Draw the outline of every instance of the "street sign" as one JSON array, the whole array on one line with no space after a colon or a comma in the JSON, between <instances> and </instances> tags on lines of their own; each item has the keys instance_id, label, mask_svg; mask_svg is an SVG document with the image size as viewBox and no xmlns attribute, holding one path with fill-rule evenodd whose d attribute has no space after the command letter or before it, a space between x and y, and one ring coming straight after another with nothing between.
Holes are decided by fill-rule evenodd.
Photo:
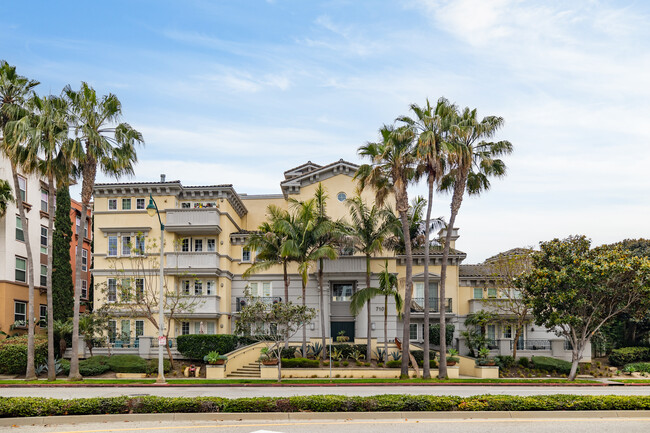
<instances>
[{"instance_id":1,"label":"street sign","mask_svg":"<svg viewBox=\"0 0 650 433\"><path fill-rule=\"evenodd\" d=\"M162 346L166 345L166 336L162 336L158 337L159 346L160 345Z\"/></svg>"}]
</instances>

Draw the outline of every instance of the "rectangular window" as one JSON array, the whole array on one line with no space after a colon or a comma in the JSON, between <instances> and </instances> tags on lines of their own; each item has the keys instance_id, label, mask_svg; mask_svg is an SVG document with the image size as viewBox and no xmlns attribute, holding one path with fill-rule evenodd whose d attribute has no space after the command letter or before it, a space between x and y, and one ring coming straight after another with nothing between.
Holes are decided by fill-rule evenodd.
<instances>
[{"instance_id":1,"label":"rectangular window","mask_svg":"<svg viewBox=\"0 0 650 433\"><path fill-rule=\"evenodd\" d=\"M88 254L88 250L84 249L82 249L82 270L83 272L87 272Z\"/></svg>"},{"instance_id":2,"label":"rectangular window","mask_svg":"<svg viewBox=\"0 0 650 433\"><path fill-rule=\"evenodd\" d=\"M77 215L76 218L75 222L76 224L76 233L78 234L80 233L81 219L79 215Z\"/></svg>"},{"instance_id":3,"label":"rectangular window","mask_svg":"<svg viewBox=\"0 0 650 433\"><path fill-rule=\"evenodd\" d=\"M108 298L108 302L116 302L117 298L117 289L116 280L112 278L109 278L108 281L108 294L107 292Z\"/></svg>"},{"instance_id":4,"label":"rectangular window","mask_svg":"<svg viewBox=\"0 0 650 433\"><path fill-rule=\"evenodd\" d=\"M145 253L145 236L141 234L142 235L136 235L136 240L135 238L136 243L135 248L135 254L138 255L144 255Z\"/></svg>"},{"instance_id":5,"label":"rectangular window","mask_svg":"<svg viewBox=\"0 0 650 433\"><path fill-rule=\"evenodd\" d=\"M520 299L522 298L522 294L520 290L516 289L512 289L511 295L512 297L512 299Z\"/></svg>"},{"instance_id":6,"label":"rectangular window","mask_svg":"<svg viewBox=\"0 0 650 433\"><path fill-rule=\"evenodd\" d=\"M89 239L88 233L90 222L91 221L87 219L84 228L84 238Z\"/></svg>"},{"instance_id":7,"label":"rectangular window","mask_svg":"<svg viewBox=\"0 0 650 433\"><path fill-rule=\"evenodd\" d=\"M128 278L123 278L121 281L121 289L120 294L121 302L129 302L130 300L130 279Z\"/></svg>"},{"instance_id":8,"label":"rectangular window","mask_svg":"<svg viewBox=\"0 0 650 433\"><path fill-rule=\"evenodd\" d=\"M263 282L262 285L262 296L265 297L271 297L272 295L272 291L271 282Z\"/></svg>"},{"instance_id":9,"label":"rectangular window","mask_svg":"<svg viewBox=\"0 0 650 433\"><path fill-rule=\"evenodd\" d=\"M351 298L353 294L353 284L349 283L334 283L332 289L332 301L337 302L350 302Z\"/></svg>"},{"instance_id":10,"label":"rectangular window","mask_svg":"<svg viewBox=\"0 0 650 433\"><path fill-rule=\"evenodd\" d=\"M45 189L41 189L41 211L48 213L48 202L49 194L47 190Z\"/></svg>"},{"instance_id":11,"label":"rectangular window","mask_svg":"<svg viewBox=\"0 0 650 433\"><path fill-rule=\"evenodd\" d=\"M108 335L111 342L114 342L116 338L117 330L116 325L116 321L114 320L109 320L108 323Z\"/></svg>"},{"instance_id":12,"label":"rectangular window","mask_svg":"<svg viewBox=\"0 0 650 433\"><path fill-rule=\"evenodd\" d=\"M215 323L213 322L207 322L207 334L215 334Z\"/></svg>"},{"instance_id":13,"label":"rectangular window","mask_svg":"<svg viewBox=\"0 0 650 433\"><path fill-rule=\"evenodd\" d=\"M251 257L250 250L247 248L243 248L242 253L242 262L249 262L251 261Z\"/></svg>"},{"instance_id":14,"label":"rectangular window","mask_svg":"<svg viewBox=\"0 0 650 433\"><path fill-rule=\"evenodd\" d=\"M117 236L109 236L108 239L108 256L112 256L113 257L117 256L118 246L118 240Z\"/></svg>"},{"instance_id":15,"label":"rectangular window","mask_svg":"<svg viewBox=\"0 0 650 433\"><path fill-rule=\"evenodd\" d=\"M18 182L19 186L20 194L21 197L23 202L26 202L26 178L22 177L23 176L18 176Z\"/></svg>"},{"instance_id":16,"label":"rectangular window","mask_svg":"<svg viewBox=\"0 0 650 433\"><path fill-rule=\"evenodd\" d=\"M183 335L187 335L189 334L190 326L189 322L182 322L181 329L181 334Z\"/></svg>"},{"instance_id":17,"label":"rectangular window","mask_svg":"<svg viewBox=\"0 0 650 433\"><path fill-rule=\"evenodd\" d=\"M487 336L488 340L495 341L496 337L496 325L487 325Z\"/></svg>"},{"instance_id":18,"label":"rectangular window","mask_svg":"<svg viewBox=\"0 0 650 433\"><path fill-rule=\"evenodd\" d=\"M207 281L206 284L206 294L209 295L214 295L215 293L215 281Z\"/></svg>"},{"instance_id":19,"label":"rectangular window","mask_svg":"<svg viewBox=\"0 0 650 433\"><path fill-rule=\"evenodd\" d=\"M47 326L47 305L40 304L39 309L39 327L44 328L48 327Z\"/></svg>"},{"instance_id":20,"label":"rectangular window","mask_svg":"<svg viewBox=\"0 0 650 433\"><path fill-rule=\"evenodd\" d=\"M14 301L14 323L18 326L26 326L27 322L26 311L26 302Z\"/></svg>"},{"instance_id":21,"label":"rectangular window","mask_svg":"<svg viewBox=\"0 0 650 433\"><path fill-rule=\"evenodd\" d=\"M131 254L131 247L132 249L131 240L131 236L122 236L122 256L130 256Z\"/></svg>"},{"instance_id":22,"label":"rectangular window","mask_svg":"<svg viewBox=\"0 0 650 433\"><path fill-rule=\"evenodd\" d=\"M17 215L16 218L16 240L20 241L24 241L25 240L23 228L22 223L21 217Z\"/></svg>"},{"instance_id":23,"label":"rectangular window","mask_svg":"<svg viewBox=\"0 0 650 433\"><path fill-rule=\"evenodd\" d=\"M184 295L190 295L190 281L188 280L182 280L181 283L181 293Z\"/></svg>"},{"instance_id":24,"label":"rectangular window","mask_svg":"<svg viewBox=\"0 0 650 433\"><path fill-rule=\"evenodd\" d=\"M207 250L208 252L212 252L216 251L215 245L216 247L216 243L215 239L208 239L207 242Z\"/></svg>"},{"instance_id":25,"label":"rectangular window","mask_svg":"<svg viewBox=\"0 0 650 433\"><path fill-rule=\"evenodd\" d=\"M145 209L145 199L143 198L137 198L136 201L136 209L141 210Z\"/></svg>"},{"instance_id":26,"label":"rectangular window","mask_svg":"<svg viewBox=\"0 0 650 433\"><path fill-rule=\"evenodd\" d=\"M40 231L40 250L41 254L48 254L48 228L43 226L41 226Z\"/></svg>"},{"instance_id":27,"label":"rectangular window","mask_svg":"<svg viewBox=\"0 0 650 433\"><path fill-rule=\"evenodd\" d=\"M203 250L203 240L201 239L195 239L194 242L194 251L197 252L202 252Z\"/></svg>"},{"instance_id":28,"label":"rectangular window","mask_svg":"<svg viewBox=\"0 0 650 433\"><path fill-rule=\"evenodd\" d=\"M123 198L122 201L122 209L125 210L131 210L131 199L129 198Z\"/></svg>"},{"instance_id":29,"label":"rectangular window","mask_svg":"<svg viewBox=\"0 0 650 433\"><path fill-rule=\"evenodd\" d=\"M191 204L187 202L185 202L181 204L181 208L186 209L187 209L191 208Z\"/></svg>"},{"instance_id":30,"label":"rectangular window","mask_svg":"<svg viewBox=\"0 0 650 433\"><path fill-rule=\"evenodd\" d=\"M195 280L194 283L194 295L197 296L201 296L202 294L202 281L198 280Z\"/></svg>"},{"instance_id":31,"label":"rectangular window","mask_svg":"<svg viewBox=\"0 0 650 433\"><path fill-rule=\"evenodd\" d=\"M408 326L410 326L409 331L409 339L413 341L416 340L418 340L418 328L419 328L418 324L412 323Z\"/></svg>"},{"instance_id":32,"label":"rectangular window","mask_svg":"<svg viewBox=\"0 0 650 433\"><path fill-rule=\"evenodd\" d=\"M82 299L86 299L88 298L87 281L88 280L81 280L81 297Z\"/></svg>"},{"instance_id":33,"label":"rectangular window","mask_svg":"<svg viewBox=\"0 0 650 433\"><path fill-rule=\"evenodd\" d=\"M200 322L194 322L194 334L200 334L201 332L201 326Z\"/></svg>"},{"instance_id":34,"label":"rectangular window","mask_svg":"<svg viewBox=\"0 0 650 433\"><path fill-rule=\"evenodd\" d=\"M121 320L121 340L126 341L130 340L130 320Z\"/></svg>"},{"instance_id":35,"label":"rectangular window","mask_svg":"<svg viewBox=\"0 0 650 433\"><path fill-rule=\"evenodd\" d=\"M510 325L504 325L503 330L503 338L509 339L512 338L512 326Z\"/></svg>"},{"instance_id":36,"label":"rectangular window","mask_svg":"<svg viewBox=\"0 0 650 433\"><path fill-rule=\"evenodd\" d=\"M189 252L190 250L190 246L189 239L187 238L185 238L181 240L181 251L184 252Z\"/></svg>"},{"instance_id":37,"label":"rectangular window","mask_svg":"<svg viewBox=\"0 0 650 433\"><path fill-rule=\"evenodd\" d=\"M136 278L135 281L135 291L136 301L141 301L144 297L144 279L142 278Z\"/></svg>"},{"instance_id":38,"label":"rectangular window","mask_svg":"<svg viewBox=\"0 0 650 433\"><path fill-rule=\"evenodd\" d=\"M473 289L474 293L473 298L476 299L482 299L483 297L483 289L481 288L475 288Z\"/></svg>"},{"instance_id":39,"label":"rectangular window","mask_svg":"<svg viewBox=\"0 0 650 433\"><path fill-rule=\"evenodd\" d=\"M497 289L495 288L488 288L488 297L489 299L493 299L497 298Z\"/></svg>"},{"instance_id":40,"label":"rectangular window","mask_svg":"<svg viewBox=\"0 0 650 433\"><path fill-rule=\"evenodd\" d=\"M41 264L40 267L40 284L42 287L46 287L47 285L47 265Z\"/></svg>"},{"instance_id":41,"label":"rectangular window","mask_svg":"<svg viewBox=\"0 0 650 433\"><path fill-rule=\"evenodd\" d=\"M108 199L108 209L111 210L117 210L117 199Z\"/></svg>"},{"instance_id":42,"label":"rectangular window","mask_svg":"<svg viewBox=\"0 0 650 433\"><path fill-rule=\"evenodd\" d=\"M26 259L21 257L16 256L15 259L15 279L17 282L21 282L25 283L26 281Z\"/></svg>"},{"instance_id":43,"label":"rectangular window","mask_svg":"<svg viewBox=\"0 0 650 433\"><path fill-rule=\"evenodd\" d=\"M144 321L142 320L136 320L135 323L135 335L136 339L144 335Z\"/></svg>"}]
</instances>

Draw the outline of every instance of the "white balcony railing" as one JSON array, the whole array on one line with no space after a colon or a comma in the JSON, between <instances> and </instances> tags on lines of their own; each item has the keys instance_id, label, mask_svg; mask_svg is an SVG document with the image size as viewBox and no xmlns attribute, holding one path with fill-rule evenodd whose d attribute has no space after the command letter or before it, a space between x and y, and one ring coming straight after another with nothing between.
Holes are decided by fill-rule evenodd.
<instances>
[{"instance_id":1,"label":"white balcony railing","mask_svg":"<svg viewBox=\"0 0 650 433\"><path fill-rule=\"evenodd\" d=\"M168 209L166 212L166 225L165 230L181 234L217 234L221 231L220 224L220 217L219 212L215 209Z\"/></svg>"},{"instance_id":2,"label":"white balcony railing","mask_svg":"<svg viewBox=\"0 0 650 433\"><path fill-rule=\"evenodd\" d=\"M212 269L218 268L218 263L219 259L216 252L171 252L169 253L165 253L166 259L166 268L171 269L189 270Z\"/></svg>"}]
</instances>

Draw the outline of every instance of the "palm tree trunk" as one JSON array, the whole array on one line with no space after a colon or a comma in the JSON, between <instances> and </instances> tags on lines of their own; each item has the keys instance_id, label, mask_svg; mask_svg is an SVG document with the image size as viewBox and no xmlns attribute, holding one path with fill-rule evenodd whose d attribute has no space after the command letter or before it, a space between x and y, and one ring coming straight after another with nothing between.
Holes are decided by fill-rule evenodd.
<instances>
[{"instance_id":1,"label":"palm tree trunk","mask_svg":"<svg viewBox=\"0 0 650 433\"><path fill-rule=\"evenodd\" d=\"M47 274L47 324L48 346L48 381L52 381L56 380L56 376L54 356L53 305L53 286L52 282L53 252L54 209L54 202L55 192L53 174L48 175L48 251Z\"/></svg>"},{"instance_id":2,"label":"palm tree trunk","mask_svg":"<svg viewBox=\"0 0 650 433\"><path fill-rule=\"evenodd\" d=\"M36 379L34 363L35 358L34 349L35 318L34 307L34 273L33 258L30 239L29 222L26 217L25 212L24 203L20 194L20 190L16 164L12 159L11 164L12 173L16 195L16 200L23 230L27 259L28 304L27 313L27 321L28 337L27 354L26 379L27 381Z\"/></svg>"},{"instance_id":3,"label":"palm tree trunk","mask_svg":"<svg viewBox=\"0 0 650 433\"><path fill-rule=\"evenodd\" d=\"M428 182L429 186L427 206L425 233L424 260L424 325L423 336L424 340L423 347L424 356L423 363L423 378L428 379L431 377L430 372L430 343L429 339L430 305L429 295L430 297L429 278L429 266L430 244L430 227L434 185L433 178L430 174Z\"/></svg>"},{"instance_id":4,"label":"palm tree trunk","mask_svg":"<svg viewBox=\"0 0 650 433\"><path fill-rule=\"evenodd\" d=\"M323 283L324 271L324 261L321 257L319 264L319 271L318 275L319 283L320 307L321 335L322 344L321 357L324 361L325 357L325 346L326 342L325 321L324 295L324 287Z\"/></svg>"},{"instance_id":5,"label":"palm tree trunk","mask_svg":"<svg viewBox=\"0 0 650 433\"><path fill-rule=\"evenodd\" d=\"M77 234L77 251L76 255L73 316L72 345L72 353L70 363L70 371L68 379L72 381L80 380L82 378L79 372L79 360L78 356L79 344L79 318L81 278L81 268L83 244L83 235L86 225L86 217L89 204L92 196L96 172L96 162L88 153L88 145L86 148L86 160L83 166L83 175L81 196L82 200L81 213L81 220L79 230Z\"/></svg>"},{"instance_id":6,"label":"palm tree trunk","mask_svg":"<svg viewBox=\"0 0 650 433\"><path fill-rule=\"evenodd\" d=\"M372 330L371 323L371 298L369 298L367 302L367 345L366 358L370 363L371 355L371 334ZM370 263L370 256L368 253L366 256L366 288L370 287L371 274Z\"/></svg>"},{"instance_id":7,"label":"palm tree trunk","mask_svg":"<svg viewBox=\"0 0 650 433\"><path fill-rule=\"evenodd\" d=\"M412 296L412 250L409 227L408 216L408 198L406 189L400 193L398 201L398 210L404 236L405 251L406 257L406 280L404 309L402 350L401 375L403 377L408 378L409 353L410 353L409 343L410 333L410 311Z\"/></svg>"},{"instance_id":8,"label":"palm tree trunk","mask_svg":"<svg viewBox=\"0 0 650 433\"><path fill-rule=\"evenodd\" d=\"M306 358L306 334L307 324L305 323L302 328L302 347L301 345L303 359L304 358ZM306 308L306 285L304 279L302 279L302 306Z\"/></svg>"},{"instance_id":9,"label":"palm tree trunk","mask_svg":"<svg viewBox=\"0 0 650 433\"><path fill-rule=\"evenodd\" d=\"M287 269L287 262L286 258L283 262L283 266L284 288L284 302L287 303L289 302L289 279ZM287 339L284 344L285 349L289 347L289 343Z\"/></svg>"},{"instance_id":10,"label":"palm tree trunk","mask_svg":"<svg viewBox=\"0 0 650 433\"><path fill-rule=\"evenodd\" d=\"M387 324L387 318L388 300L388 296L385 296L384 315L384 363L388 362L388 355L387 351L388 345ZM378 361L379 363L379 358Z\"/></svg>"},{"instance_id":11,"label":"palm tree trunk","mask_svg":"<svg viewBox=\"0 0 650 433\"><path fill-rule=\"evenodd\" d=\"M447 264L450 248L450 244L456 217L459 209L461 205L467 178L466 177L459 179L458 187L454 188L451 205L451 213L449 223L447 227L446 236L443 253L441 272L440 293L440 297L439 301L440 305L440 353L439 378L443 379L447 377L446 353L447 349L446 344L446 311L445 298L446 294L445 290L447 269Z\"/></svg>"}]
</instances>

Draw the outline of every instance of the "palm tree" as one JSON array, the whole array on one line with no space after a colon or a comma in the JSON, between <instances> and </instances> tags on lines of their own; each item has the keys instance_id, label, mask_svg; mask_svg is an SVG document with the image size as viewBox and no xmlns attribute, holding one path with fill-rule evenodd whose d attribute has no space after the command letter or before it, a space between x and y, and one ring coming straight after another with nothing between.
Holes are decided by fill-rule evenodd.
<instances>
[{"instance_id":1,"label":"palm tree","mask_svg":"<svg viewBox=\"0 0 650 433\"><path fill-rule=\"evenodd\" d=\"M86 215L93 192L96 174L98 168L108 175L118 178L124 175L133 174L133 164L137 161L136 146L143 143L142 135L127 123L116 123L121 119L122 110L121 103L115 95L111 94L99 98L94 89L82 81L80 91L73 91L69 85L64 88L63 94L70 107L70 119L74 128L76 138L74 148L72 153L77 164L82 177L81 201L82 203L80 233L84 232L86 225ZM74 309L73 314L72 351L69 380L80 380L78 360L79 336L79 316L83 236L79 236L76 259Z\"/></svg>"},{"instance_id":2,"label":"palm tree","mask_svg":"<svg viewBox=\"0 0 650 433\"><path fill-rule=\"evenodd\" d=\"M34 94L27 103L30 115L12 124L12 130L26 146L32 149L28 154L30 159L24 162L28 172L37 173L47 179L48 195L47 209L48 213L48 255L46 280L47 296L48 346L48 381L56 381L53 326L52 283L52 272L53 244L52 237L54 229L54 200L56 192L55 180L67 184L73 170L69 153L71 141L68 137L67 106L64 100L55 96L43 97Z\"/></svg>"},{"instance_id":3,"label":"palm tree","mask_svg":"<svg viewBox=\"0 0 650 433\"><path fill-rule=\"evenodd\" d=\"M427 207L425 223L424 244L424 340L423 348L424 354L423 378L430 379L430 363L429 357L430 353L429 328L430 317L429 270L431 215L434 196L434 188L444 173L445 167L444 153L446 149L445 142L445 135L449 131L450 125L456 111L456 107L448 102L445 98L440 98L434 109L427 98L425 107L420 107L416 104L411 105L411 110L416 116L415 120L405 116L397 119L414 129L415 133L418 137L416 151L419 162L418 173L426 176L428 191ZM444 299L440 298L440 309L445 308Z\"/></svg>"},{"instance_id":4,"label":"palm tree","mask_svg":"<svg viewBox=\"0 0 650 433\"><path fill-rule=\"evenodd\" d=\"M6 214L7 206L10 202L13 202L14 198L12 191L11 185L5 179L0 179L0 218Z\"/></svg>"},{"instance_id":5,"label":"palm tree","mask_svg":"<svg viewBox=\"0 0 650 433\"><path fill-rule=\"evenodd\" d=\"M460 208L465 191L470 195L477 195L490 188L489 176L502 177L507 173L505 163L497 157L512 153L512 145L509 141L487 142L483 140L493 137L497 130L503 126L505 120L501 117L489 116L478 121L476 109L472 110L465 108L463 112L458 116L451 128L450 146L447 158L449 172L443 176L440 182L440 190L452 191L451 213L444 243L441 274L440 293L441 302L444 301L447 269L447 263L455 220ZM447 374L446 363L446 340L442 336L440 347L440 359L439 378L445 378ZM446 335L445 308L440 308L440 336Z\"/></svg>"},{"instance_id":6,"label":"palm tree","mask_svg":"<svg viewBox=\"0 0 650 433\"><path fill-rule=\"evenodd\" d=\"M371 186L375 191L376 203L381 206L390 194L394 194L398 213L404 234L409 233L408 211L409 207L407 187L414 180L416 173L416 164L417 160L413 148L415 135L412 129L407 127L397 128L385 125L380 131L382 140L376 143L369 143L359 148L358 152L361 156L371 158L371 163L360 166L355 175L355 179L359 179L359 186L362 191L367 186ZM401 376L408 377L410 316L410 306L412 295L412 252L410 236L405 235L406 275L404 324L402 343L404 357L402 355Z\"/></svg>"},{"instance_id":7,"label":"palm tree","mask_svg":"<svg viewBox=\"0 0 650 433\"><path fill-rule=\"evenodd\" d=\"M423 215L424 209L428 202L421 196L417 196L411 200L408 211L409 231L412 251L424 250L425 244L426 222ZM386 246L400 255L405 253L405 246L403 233L399 217L394 214L393 210L389 208L387 211L388 224L391 234L386 240ZM438 217L430 220L430 231L445 226L444 218Z\"/></svg>"},{"instance_id":8,"label":"palm tree","mask_svg":"<svg viewBox=\"0 0 650 433\"><path fill-rule=\"evenodd\" d=\"M27 261L28 303L28 336L26 380L32 380L36 378L34 364L34 328L36 324L34 308L34 271L33 258L29 233L29 222L26 217L24 204L20 189L18 174L18 165L27 158L26 153L31 150L23 148L16 135L12 133L12 137L7 136L8 125L19 120L27 115L26 102L34 87L40 83L17 74L15 68L4 61L0 61L0 131L2 135L1 147L4 154L10 161L17 205L24 233L26 233L25 242Z\"/></svg>"},{"instance_id":9,"label":"palm tree","mask_svg":"<svg viewBox=\"0 0 650 433\"><path fill-rule=\"evenodd\" d=\"M370 304L370 300L377 296L384 296L384 362L388 362L388 354L387 350L388 346L387 330L388 302L388 297L394 297L397 311L398 317L402 316L403 300L397 288L398 280L396 274L388 272L388 262L386 261L383 271L379 275L379 288L375 288L369 286L357 292L352 296L350 309L352 313L356 315L362 309L364 304Z\"/></svg>"},{"instance_id":10,"label":"palm tree","mask_svg":"<svg viewBox=\"0 0 650 433\"><path fill-rule=\"evenodd\" d=\"M370 264L372 255L382 251L384 241L390 232L390 228L389 221L385 210L374 205L370 207L363 201L360 195L345 201L349 208L351 224L346 225L346 234L351 241L356 251L364 255L366 259L366 288L370 288L371 272ZM369 362L371 358L371 298L367 298L367 338L368 340L366 358ZM355 315L359 311L352 311ZM384 334L385 340L388 336Z\"/></svg>"}]
</instances>

